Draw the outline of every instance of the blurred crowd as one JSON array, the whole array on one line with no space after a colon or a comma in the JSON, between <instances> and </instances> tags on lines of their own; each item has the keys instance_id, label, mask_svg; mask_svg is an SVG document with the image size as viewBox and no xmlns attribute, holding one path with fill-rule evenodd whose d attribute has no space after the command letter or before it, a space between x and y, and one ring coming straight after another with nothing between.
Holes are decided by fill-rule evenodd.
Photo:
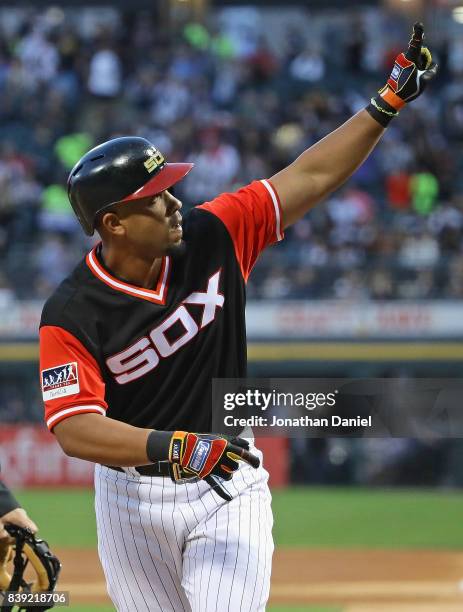
<instances>
[{"instance_id":1,"label":"blurred crowd","mask_svg":"<svg viewBox=\"0 0 463 612\"><path fill-rule=\"evenodd\" d=\"M462 487L463 443L462 439L441 439L437 440L410 438L315 438L311 439L290 439L291 459L290 479L292 483L337 486L355 485L385 487L390 486Z\"/></svg>"},{"instance_id":2,"label":"blurred crowd","mask_svg":"<svg viewBox=\"0 0 463 612\"><path fill-rule=\"evenodd\" d=\"M408 24L386 13L345 13L334 26L330 17L318 17L315 37L309 15L301 11L299 28L294 25L282 31L265 32L257 12L246 14L245 27L239 27L239 16L216 19L212 24L182 23L173 28L160 25L155 14L104 12L86 20L57 8L41 12L17 11L15 19L0 19L0 305L15 299L45 299L91 244L81 233L67 200L66 181L70 168L86 149L116 135L135 134L152 139L171 161L195 161L196 168L177 190L185 205L190 207L256 179L270 176L365 105L370 95L384 82L394 57L408 39ZM430 91L389 128L381 145L344 188L288 231L284 242L265 253L250 280L248 296L253 299L400 299L463 298L463 182L460 171L463 159L463 41L450 35L433 42L440 64L440 76Z\"/></svg>"}]
</instances>

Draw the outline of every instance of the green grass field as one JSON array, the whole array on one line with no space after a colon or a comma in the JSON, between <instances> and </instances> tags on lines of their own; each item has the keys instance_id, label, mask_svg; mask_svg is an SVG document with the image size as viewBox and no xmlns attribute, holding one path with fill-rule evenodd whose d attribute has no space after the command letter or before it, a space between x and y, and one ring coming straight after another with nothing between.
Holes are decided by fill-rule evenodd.
<instances>
[{"instance_id":1,"label":"green grass field","mask_svg":"<svg viewBox=\"0 0 463 612\"><path fill-rule=\"evenodd\" d=\"M276 546L320 548L459 549L463 548L463 493L454 492L410 490L396 491L349 489L293 488L273 493L273 507L275 519L274 534ZM88 490L38 490L18 491L17 496L40 527L41 534L48 540L51 546L83 548L96 546L96 534L93 507L93 493ZM268 612L341 612L341 608L325 607L290 607L272 606ZM114 612L113 608L105 606L84 606L79 605L69 607L74 612Z\"/></svg>"},{"instance_id":2,"label":"green grass field","mask_svg":"<svg viewBox=\"0 0 463 612\"><path fill-rule=\"evenodd\" d=\"M346 489L291 488L273 493L273 507L275 518L274 534L276 545L286 547L341 548L418 548L461 549L463 545L463 494L458 492L432 492L416 490L397 491ZM94 547L96 542L95 521L93 511L93 492L86 490L35 490L17 492L18 498L40 526L42 532L55 546L84 547Z\"/></svg>"}]
</instances>

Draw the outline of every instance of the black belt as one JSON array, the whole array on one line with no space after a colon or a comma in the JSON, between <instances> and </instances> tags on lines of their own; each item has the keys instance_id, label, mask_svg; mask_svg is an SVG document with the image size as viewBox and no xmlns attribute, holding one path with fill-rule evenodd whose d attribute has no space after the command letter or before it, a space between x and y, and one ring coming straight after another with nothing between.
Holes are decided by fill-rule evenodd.
<instances>
[{"instance_id":1,"label":"black belt","mask_svg":"<svg viewBox=\"0 0 463 612\"><path fill-rule=\"evenodd\" d=\"M168 462L156 462L158 463L147 465L141 466L137 466L133 468L142 476L156 477L170 477L169 466ZM104 465L113 470L120 472L125 473L125 470L119 467Z\"/></svg>"}]
</instances>

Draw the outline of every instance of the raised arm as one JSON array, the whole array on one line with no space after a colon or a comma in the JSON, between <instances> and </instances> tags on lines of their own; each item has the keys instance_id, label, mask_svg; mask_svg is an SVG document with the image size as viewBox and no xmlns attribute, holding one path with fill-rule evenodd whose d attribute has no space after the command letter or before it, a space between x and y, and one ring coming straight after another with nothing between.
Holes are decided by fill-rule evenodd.
<instances>
[{"instance_id":1,"label":"raised arm","mask_svg":"<svg viewBox=\"0 0 463 612\"><path fill-rule=\"evenodd\" d=\"M271 178L271 182L279 194L283 215L283 224L285 228L291 225L306 214L312 208L344 183L366 159L377 143L384 132L385 128L369 115L367 110L363 110L340 127L307 150L292 164Z\"/></svg>"},{"instance_id":2,"label":"raised arm","mask_svg":"<svg viewBox=\"0 0 463 612\"><path fill-rule=\"evenodd\" d=\"M292 164L272 177L271 182L279 194L283 215L283 223L285 228L299 219L329 194L343 184L365 160L377 144L389 123L405 104L413 100L421 94L429 80L434 77L437 67L433 62L429 50L423 46L423 26L417 23L414 27L413 35L406 53L401 53L396 59L394 67L388 81L376 97L372 99L368 107L357 114L340 127L307 150Z\"/></svg>"}]
</instances>

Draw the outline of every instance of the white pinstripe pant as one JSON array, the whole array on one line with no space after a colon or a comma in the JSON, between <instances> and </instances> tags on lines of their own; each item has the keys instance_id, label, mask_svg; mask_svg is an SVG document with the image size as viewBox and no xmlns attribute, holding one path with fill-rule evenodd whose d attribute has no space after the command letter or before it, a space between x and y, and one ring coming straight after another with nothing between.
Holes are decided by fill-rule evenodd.
<instances>
[{"instance_id":1,"label":"white pinstripe pant","mask_svg":"<svg viewBox=\"0 0 463 612\"><path fill-rule=\"evenodd\" d=\"M107 582L108 592L118 612L238 612L264 611L269 594L272 555L273 551L271 497L267 484L268 474L262 467L255 471L244 463L226 487L234 499L227 504L203 482L176 485L168 478L153 478L123 473L98 465L95 469L95 502L99 554Z\"/></svg>"}]
</instances>

